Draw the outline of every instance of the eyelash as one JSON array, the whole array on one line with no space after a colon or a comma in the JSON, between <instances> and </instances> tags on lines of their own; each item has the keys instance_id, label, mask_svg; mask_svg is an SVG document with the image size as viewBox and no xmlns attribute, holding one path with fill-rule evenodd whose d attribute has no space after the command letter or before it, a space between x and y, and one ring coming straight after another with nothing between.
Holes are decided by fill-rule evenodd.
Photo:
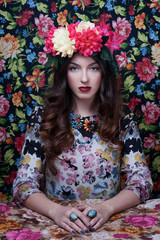
<instances>
[{"instance_id":1,"label":"eyelash","mask_svg":"<svg viewBox=\"0 0 160 240\"><path fill-rule=\"evenodd\" d=\"M80 69L77 67L72 66L68 69L71 71L74 71ZM99 69L99 67L94 66L96 67L92 66L94 67L89 68L94 71L98 71Z\"/></svg>"}]
</instances>

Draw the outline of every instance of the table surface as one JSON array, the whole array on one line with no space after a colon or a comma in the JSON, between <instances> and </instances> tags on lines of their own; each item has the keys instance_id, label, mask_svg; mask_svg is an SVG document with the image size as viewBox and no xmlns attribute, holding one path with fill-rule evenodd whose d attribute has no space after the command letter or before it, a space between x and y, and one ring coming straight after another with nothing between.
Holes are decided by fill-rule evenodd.
<instances>
[{"instance_id":1,"label":"table surface","mask_svg":"<svg viewBox=\"0 0 160 240\"><path fill-rule=\"evenodd\" d=\"M56 225L52 220L24 207L25 208L18 208L13 202L7 203L0 202L0 240L22 240L26 239L31 240L53 240L57 239L64 240L108 240L124 239L135 240L160 240L160 199L153 199L146 202L128 210L119 213L111 217L108 222L95 232L91 232L84 234L71 234ZM88 200L83 201L77 200L78 201L73 200L69 201L70 200L59 201L60 204L65 205L70 205L74 206L77 204L91 203L92 204L97 203L103 200Z\"/></svg>"}]
</instances>

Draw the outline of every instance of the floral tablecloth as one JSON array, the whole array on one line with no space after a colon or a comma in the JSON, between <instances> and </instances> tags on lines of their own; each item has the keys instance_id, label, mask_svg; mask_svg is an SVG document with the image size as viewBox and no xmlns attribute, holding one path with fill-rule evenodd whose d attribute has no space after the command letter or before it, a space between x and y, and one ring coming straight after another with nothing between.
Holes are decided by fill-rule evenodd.
<instances>
[{"instance_id":1,"label":"floral tablecloth","mask_svg":"<svg viewBox=\"0 0 160 240\"><path fill-rule=\"evenodd\" d=\"M52 240L58 239L69 240L107 240L105 239L114 240L118 239L155 240L160 240L160 199L153 199L146 202L128 210L119 213L111 217L109 221L103 225L100 229L95 232L89 232L84 235L80 234L71 234L67 232L59 227L51 220L33 211L26 208L18 208L14 202L7 203L1 202L0 205L0 240L22 240L26 239L31 240L45 240L43 239ZM63 205L70 205L74 206L77 204L84 204L84 201L70 201L67 200L58 202ZM96 203L102 200L85 200L85 202L90 203Z\"/></svg>"}]
</instances>

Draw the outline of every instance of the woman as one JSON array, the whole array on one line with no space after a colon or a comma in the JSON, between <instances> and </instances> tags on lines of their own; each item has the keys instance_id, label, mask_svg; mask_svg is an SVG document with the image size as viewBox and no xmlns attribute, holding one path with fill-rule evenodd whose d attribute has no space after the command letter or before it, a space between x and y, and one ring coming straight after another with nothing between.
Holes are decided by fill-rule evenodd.
<instances>
[{"instance_id":1,"label":"woman","mask_svg":"<svg viewBox=\"0 0 160 240\"><path fill-rule=\"evenodd\" d=\"M128 108L124 108L118 92L116 82L117 66L113 56L106 45L103 31L92 23L81 23L71 24L66 27L55 28L51 29L45 42L46 46L44 50L52 55L55 65L54 84L47 97L44 108L40 107L36 109L27 131L20 164L17 176L14 182L14 197L16 202L36 211L52 219L61 227L72 233L78 232L83 234L90 230L95 231L114 214L118 212L134 206L147 199L150 195L152 187L152 182L142 149L141 142L137 126L134 120L132 112ZM93 206L87 205L74 208L62 206L51 200L62 199L85 199L88 198L109 199ZM123 172L127 174L126 186L122 191L120 188L120 173ZM44 178L44 190L40 191L40 179Z\"/></svg>"}]
</instances>

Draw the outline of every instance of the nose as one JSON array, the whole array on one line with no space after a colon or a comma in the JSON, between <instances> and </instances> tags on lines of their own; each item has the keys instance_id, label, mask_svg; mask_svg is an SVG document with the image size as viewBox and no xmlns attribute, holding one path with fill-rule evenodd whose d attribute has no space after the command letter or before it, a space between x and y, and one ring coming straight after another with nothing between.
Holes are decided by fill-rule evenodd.
<instances>
[{"instance_id":1,"label":"nose","mask_svg":"<svg viewBox=\"0 0 160 240\"><path fill-rule=\"evenodd\" d=\"M83 83L89 82L88 81L87 70L82 70L81 81Z\"/></svg>"}]
</instances>

